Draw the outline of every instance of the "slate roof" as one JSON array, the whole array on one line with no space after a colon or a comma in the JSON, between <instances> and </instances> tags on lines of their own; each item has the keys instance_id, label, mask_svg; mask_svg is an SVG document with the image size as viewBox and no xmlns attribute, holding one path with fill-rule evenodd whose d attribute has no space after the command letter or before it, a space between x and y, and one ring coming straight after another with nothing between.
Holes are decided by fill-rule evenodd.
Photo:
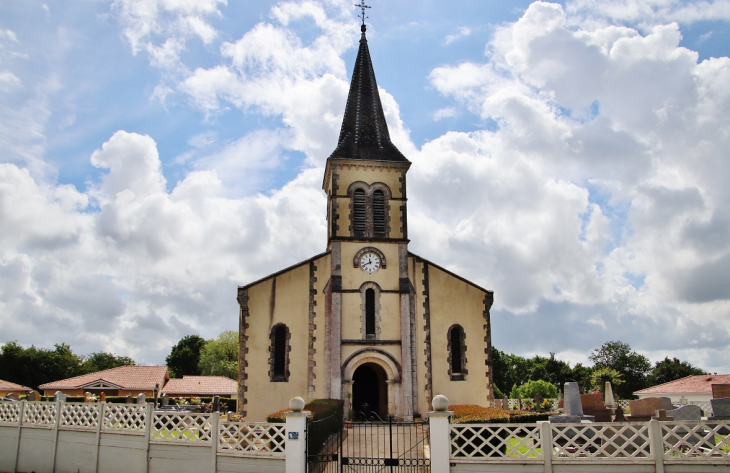
<instances>
[{"instance_id":1,"label":"slate roof","mask_svg":"<svg viewBox=\"0 0 730 473\"><path fill-rule=\"evenodd\" d=\"M398 162L409 163L408 159L391 142L379 94L365 33L366 28L363 24L361 28L362 33L357 57L353 73L337 148L328 158L333 159L349 159Z\"/></svg>"},{"instance_id":2,"label":"slate roof","mask_svg":"<svg viewBox=\"0 0 730 473\"><path fill-rule=\"evenodd\" d=\"M694 375L634 392L635 395L644 394L683 393L712 393L711 384L725 384L730 383L730 375L705 374L707 375Z\"/></svg>"},{"instance_id":3,"label":"slate roof","mask_svg":"<svg viewBox=\"0 0 730 473\"><path fill-rule=\"evenodd\" d=\"M58 389L79 389L98 381L104 381L119 387L121 389L150 390L154 390L155 385L164 386L165 382L169 377L166 366L123 366L44 384L38 387L43 390Z\"/></svg>"},{"instance_id":4,"label":"slate roof","mask_svg":"<svg viewBox=\"0 0 730 473\"><path fill-rule=\"evenodd\" d=\"M194 394L233 394L237 393L238 385L237 381L221 376L183 376L183 378L177 379L170 379L161 392L166 393L171 396L175 395Z\"/></svg>"},{"instance_id":5,"label":"slate roof","mask_svg":"<svg viewBox=\"0 0 730 473\"><path fill-rule=\"evenodd\" d=\"M27 391L31 390L31 388L14 383L0 379L0 391Z\"/></svg>"}]
</instances>

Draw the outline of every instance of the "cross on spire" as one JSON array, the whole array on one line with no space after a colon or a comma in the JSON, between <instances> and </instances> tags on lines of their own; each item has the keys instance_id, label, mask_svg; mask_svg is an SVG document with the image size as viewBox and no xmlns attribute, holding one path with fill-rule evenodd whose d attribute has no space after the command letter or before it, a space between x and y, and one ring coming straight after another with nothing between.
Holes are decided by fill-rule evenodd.
<instances>
[{"instance_id":1,"label":"cross on spire","mask_svg":"<svg viewBox=\"0 0 730 473\"><path fill-rule=\"evenodd\" d=\"M371 7L365 4L365 0L360 0L360 4L355 4L355 6L361 9L361 14L357 17L361 18L363 27L365 24L365 19L370 17L365 16L365 10L371 8Z\"/></svg>"}]
</instances>

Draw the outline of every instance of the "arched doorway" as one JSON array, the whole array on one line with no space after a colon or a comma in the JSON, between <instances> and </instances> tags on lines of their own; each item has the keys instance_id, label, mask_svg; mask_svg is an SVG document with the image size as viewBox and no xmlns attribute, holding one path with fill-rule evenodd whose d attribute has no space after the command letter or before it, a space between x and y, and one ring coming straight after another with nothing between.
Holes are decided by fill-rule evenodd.
<instances>
[{"instance_id":1,"label":"arched doorway","mask_svg":"<svg viewBox=\"0 0 730 473\"><path fill-rule=\"evenodd\" d=\"M387 408L388 401L387 384L387 376L383 368L374 363L365 363L357 368L353 374L353 385L352 389L353 393L352 405L357 419L362 418L363 413L367 413L369 418L371 412L375 412L379 417L384 419L388 415Z\"/></svg>"}]
</instances>

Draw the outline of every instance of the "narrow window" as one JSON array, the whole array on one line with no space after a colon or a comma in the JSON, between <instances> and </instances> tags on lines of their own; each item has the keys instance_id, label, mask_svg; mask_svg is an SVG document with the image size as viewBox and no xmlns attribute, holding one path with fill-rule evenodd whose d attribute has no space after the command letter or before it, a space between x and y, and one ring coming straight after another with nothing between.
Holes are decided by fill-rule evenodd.
<instances>
[{"instance_id":1,"label":"narrow window","mask_svg":"<svg viewBox=\"0 0 730 473\"><path fill-rule=\"evenodd\" d=\"M364 236L366 229L366 195L364 189L356 189L353 195L353 220L352 225L355 236Z\"/></svg>"},{"instance_id":2,"label":"narrow window","mask_svg":"<svg viewBox=\"0 0 730 473\"><path fill-rule=\"evenodd\" d=\"M376 333L375 324L375 291L372 289L367 289L365 294L366 304L366 325L366 338L375 338Z\"/></svg>"},{"instance_id":3,"label":"narrow window","mask_svg":"<svg viewBox=\"0 0 730 473\"><path fill-rule=\"evenodd\" d=\"M372 206L373 216L373 226L374 236L379 237L386 237L386 215L385 196L383 190L375 190L373 194Z\"/></svg>"},{"instance_id":4,"label":"narrow window","mask_svg":"<svg viewBox=\"0 0 730 473\"><path fill-rule=\"evenodd\" d=\"M467 373L465 352L466 350L464 329L459 325L452 325L448 332L448 347L449 359L448 359L450 379L455 381L464 380Z\"/></svg>"},{"instance_id":5,"label":"narrow window","mask_svg":"<svg viewBox=\"0 0 730 473\"><path fill-rule=\"evenodd\" d=\"M288 328L283 324L278 324L273 327L270 338L271 342L270 353L270 377L271 381L288 381L288 353L289 349L288 345L289 333Z\"/></svg>"}]
</instances>

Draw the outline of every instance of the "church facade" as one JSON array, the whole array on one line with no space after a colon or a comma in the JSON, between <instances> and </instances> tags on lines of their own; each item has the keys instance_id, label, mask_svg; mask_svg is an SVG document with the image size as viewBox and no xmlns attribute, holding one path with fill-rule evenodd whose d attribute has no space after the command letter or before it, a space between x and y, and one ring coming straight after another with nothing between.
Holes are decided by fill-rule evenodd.
<instances>
[{"instance_id":1,"label":"church facade","mask_svg":"<svg viewBox=\"0 0 730 473\"><path fill-rule=\"evenodd\" d=\"M493 405L490 310L493 300L493 293L409 251L406 178L411 162L391 143L379 95L363 26L361 39L338 144L327 161L322 188L327 195L327 251L259 280L238 288L239 316L239 360L238 411L251 421L263 421L268 414L288 406L289 399L298 395L308 400L325 398L344 399L346 412L399 416L409 420L430 411L430 400L437 394L445 394L453 404Z\"/></svg>"}]
</instances>

